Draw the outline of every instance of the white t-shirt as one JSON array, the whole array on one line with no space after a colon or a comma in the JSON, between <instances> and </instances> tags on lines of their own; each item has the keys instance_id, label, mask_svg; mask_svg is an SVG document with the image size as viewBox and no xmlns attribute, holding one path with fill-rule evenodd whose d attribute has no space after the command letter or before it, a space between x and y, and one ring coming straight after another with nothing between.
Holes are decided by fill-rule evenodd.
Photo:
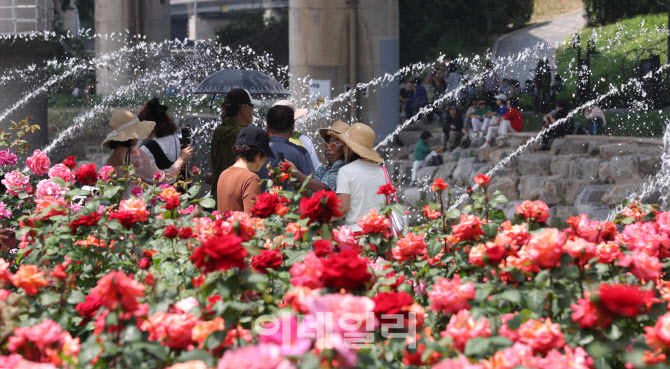
<instances>
[{"instance_id":1,"label":"white t-shirt","mask_svg":"<svg viewBox=\"0 0 670 369\"><path fill-rule=\"evenodd\" d=\"M344 220L346 225L350 227L353 231L360 231L361 229L357 224L358 220L363 216L369 213L370 209L374 208L379 211L386 200L386 196L377 194L379 187L386 184L386 180L384 172L379 164L363 159L359 159L340 168L337 178L337 193L349 194L351 196L349 210L346 214Z\"/></svg>"},{"instance_id":2,"label":"white t-shirt","mask_svg":"<svg viewBox=\"0 0 670 369\"><path fill-rule=\"evenodd\" d=\"M590 114L585 113L585 115L588 119L599 118L602 120L603 126L606 125L606 119L603 110L597 106L592 106L592 110Z\"/></svg>"},{"instance_id":3,"label":"white t-shirt","mask_svg":"<svg viewBox=\"0 0 670 369\"><path fill-rule=\"evenodd\" d=\"M168 159L173 162L176 161L181 150L181 146L176 132L175 134L159 138L151 138L156 141ZM141 148L155 163L155 159L153 155L147 147L141 144Z\"/></svg>"}]
</instances>

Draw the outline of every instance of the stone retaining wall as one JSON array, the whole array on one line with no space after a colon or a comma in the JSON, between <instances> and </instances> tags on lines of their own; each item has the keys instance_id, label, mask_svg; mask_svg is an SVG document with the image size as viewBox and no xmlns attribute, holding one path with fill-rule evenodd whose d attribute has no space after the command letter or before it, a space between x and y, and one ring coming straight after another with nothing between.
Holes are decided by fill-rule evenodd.
<instances>
[{"instance_id":1,"label":"stone retaining wall","mask_svg":"<svg viewBox=\"0 0 670 369\"><path fill-rule=\"evenodd\" d=\"M644 182L661 168L662 140L645 138L593 136L567 136L553 142L550 152L535 151L536 145L532 146L502 169L492 176L490 187L494 190L499 189L511 200L504 210L509 217L513 213L515 205L524 200L541 200L551 208L553 219L560 221L581 213L586 213L593 219L602 219L627 196L639 189ZM473 176L488 171L502 159L508 156L537 133L514 133L503 141L499 140L491 148L477 149L482 143L481 139L474 141L471 148L466 149L458 148L451 152L443 154L444 164L438 167L427 167L420 170L417 177L418 187L408 187L412 164L410 152L400 159L387 164L406 204L421 205L433 200L428 187L435 178L442 178L449 183L453 198L463 193L465 188L473 183Z\"/></svg>"}]
</instances>

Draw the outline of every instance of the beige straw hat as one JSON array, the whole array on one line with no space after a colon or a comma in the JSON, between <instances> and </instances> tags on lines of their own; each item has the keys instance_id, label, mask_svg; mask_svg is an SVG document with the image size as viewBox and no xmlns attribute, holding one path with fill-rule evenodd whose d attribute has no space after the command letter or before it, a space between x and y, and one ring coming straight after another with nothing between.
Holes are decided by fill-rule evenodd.
<instances>
[{"instance_id":1,"label":"beige straw hat","mask_svg":"<svg viewBox=\"0 0 670 369\"><path fill-rule=\"evenodd\" d=\"M339 134L346 132L351 126L347 123L340 121L335 121L331 127L329 128L324 128L319 130L319 133L324 140L325 141L327 141L327 136L331 133L341 133Z\"/></svg>"},{"instance_id":2,"label":"beige straw hat","mask_svg":"<svg viewBox=\"0 0 670 369\"><path fill-rule=\"evenodd\" d=\"M361 157L365 159L379 163L383 162L382 158L374 149L375 133L372 128L362 123L354 123L347 131L341 134L335 132L333 135L345 143L346 146Z\"/></svg>"},{"instance_id":3,"label":"beige straw hat","mask_svg":"<svg viewBox=\"0 0 670 369\"><path fill-rule=\"evenodd\" d=\"M140 121L136 115L127 110L117 110L112 116L109 122L109 126L111 131L106 137L102 144L103 146L107 147L110 141L122 141L120 142L136 139L145 139L149 137L155 126L155 122L149 121Z\"/></svg>"}]
</instances>

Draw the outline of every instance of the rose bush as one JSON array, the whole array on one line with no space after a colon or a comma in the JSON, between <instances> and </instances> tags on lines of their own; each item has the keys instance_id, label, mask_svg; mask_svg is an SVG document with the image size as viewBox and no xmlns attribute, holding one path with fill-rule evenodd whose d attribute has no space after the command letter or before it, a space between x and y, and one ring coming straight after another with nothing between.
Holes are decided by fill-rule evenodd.
<instances>
[{"instance_id":1,"label":"rose bush","mask_svg":"<svg viewBox=\"0 0 670 369\"><path fill-rule=\"evenodd\" d=\"M515 219L505 219L500 208L507 201L500 192L488 192L489 177L478 175L470 204L459 210L450 208L449 187L441 180L432 186L438 200L417 211L422 220L399 239L389 233L389 206L373 210L358 221L364 231L355 233L335 220L339 214L335 194L324 192L309 200L299 191L285 191L278 186L257 198L253 216L241 213L211 214L201 209L212 208L212 199L200 197L197 183L181 194L170 186L136 185L106 168L76 165L73 157L47 168L49 160L39 152L32 155L32 175L15 166L16 160L3 161L2 226L14 230L16 241L5 242L0 255L0 367L17 368L400 368L409 365L442 368L634 368L664 365L670 350L670 282L666 282L670 265L670 214L648 205L630 203L615 223L590 220L586 215L570 218L566 229L552 228L546 205L538 201L520 204ZM277 179L292 185L281 169L273 169ZM11 147L1 157L11 159Z\"/></svg>"}]
</instances>

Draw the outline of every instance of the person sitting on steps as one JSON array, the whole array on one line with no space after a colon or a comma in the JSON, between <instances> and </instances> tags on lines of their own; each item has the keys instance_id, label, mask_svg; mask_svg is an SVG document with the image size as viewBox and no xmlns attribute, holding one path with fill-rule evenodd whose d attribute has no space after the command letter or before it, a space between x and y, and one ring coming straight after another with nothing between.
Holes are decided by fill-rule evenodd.
<instances>
[{"instance_id":1,"label":"person sitting on steps","mask_svg":"<svg viewBox=\"0 0 670 369\"><path fill-rule=\"evenodd\" d=\"M500 94L495 96L498 108L495 114L492 118L487 131L486 140L484 144L479 148L486 148L490 147L493 137L498 133L502 136L506 136L509 128L509 121L503 121L502 117L506 114L508 109L506 103L507 98L505 94Z\"/></svg>"},{"instance_id":2,"label":"person sitting on steps","mask_svg":"<svg viewBox=\"0 0 670 369\"><path fill-rule=\"evenodd\" d=\"M550 142L557 138L573 133L575 129L575 125L573 119L567 115L569 115L569 110L567 102L563 99L559 99L557 103L556 122L543 130L542 146L538 149L541 151L550 151Z\"/></svg>"},{"instance_id":3,"label":"person sitting on steps","mask_svg":"<svg viewBox=\"0 0 670 369\"><path fill-rule=\"evenodd\" d=\"M436 146L430 147L429 144L430 140L433 136L429 131L425 131L420 135L420 139L415 146L413 168L412 167L411 181L408 187L413 187L416 183L416 178L418 170L425 166L427 166L432 158L439 155L433 150L437 150L440 146Z\"/></svg>"},{"instance_id":4,"label":"person sitting on steps","mask_svg":"<svg viewBox=\"0 0 670 369\"><path fill-rule=\"evenodd\" d=\"M477 107L471 115L473 131L474 138L483 137L483 132L487 130L490 123L491 118L494 114L493 110L488 106L487 106L485 100L481 100L477 103Z\"/></svg>"}]
</instances>

